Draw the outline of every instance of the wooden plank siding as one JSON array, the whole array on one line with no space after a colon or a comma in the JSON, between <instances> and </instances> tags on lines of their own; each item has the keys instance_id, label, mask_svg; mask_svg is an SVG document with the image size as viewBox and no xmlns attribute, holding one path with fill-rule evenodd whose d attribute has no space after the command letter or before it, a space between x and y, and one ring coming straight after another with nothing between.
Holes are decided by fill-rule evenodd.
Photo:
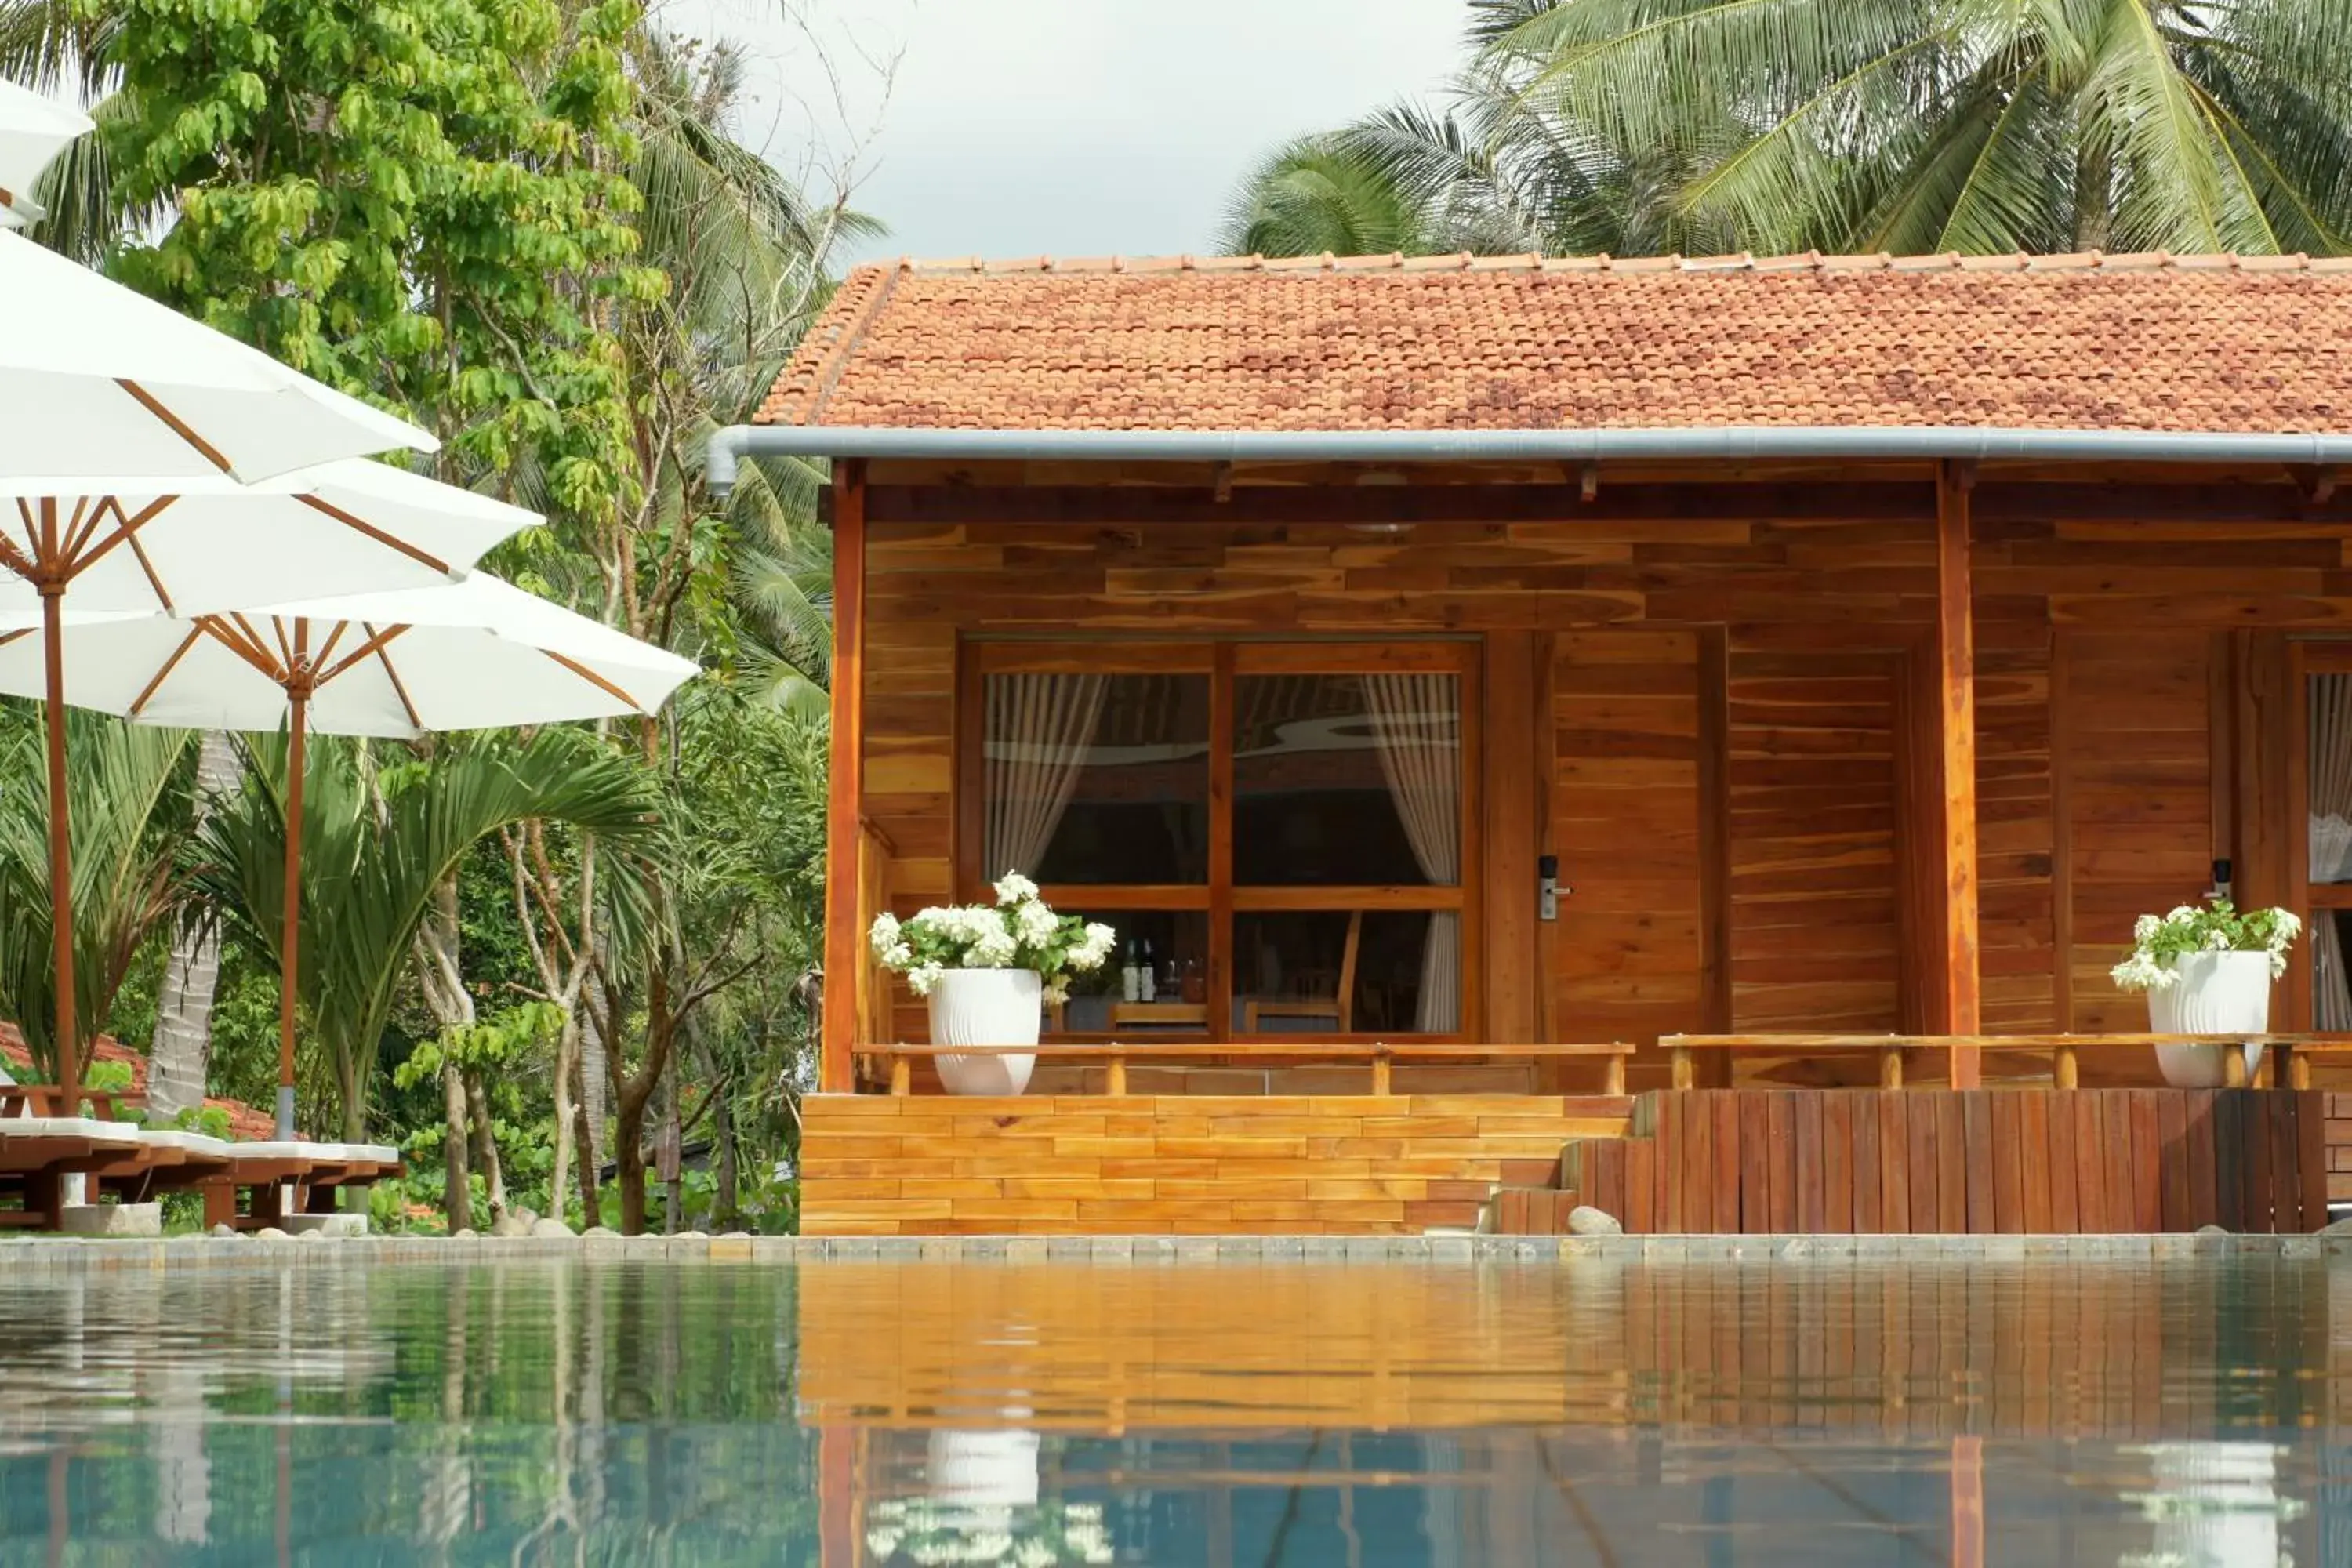
<instances>
[{"instance_id":1,"label":"wooden plank siding","mask_svg":"<svg viewBox=\"0 0 2352 1568\"><path fill-rule=\"evenodd\" d=\"M1590 1142L1572 1142L1561 1159L1559 1186L1572 1190L1588 1171L1638 1168L1659 1173L1654 1196L1640 1216L1616 1210L1631 1234L1867 1234L2042 1235L2195 1231L2210 1224L2250 1234L2305 1234L2324 1226L2330 1158L2323 1120L2336 1097L2316 1090L2023 1089L1971 1090L1761 1089L1667 1091L1638 1098L1625 1134L1603 1157ZM1519 1234L1559 1234L1574 1202L1524 1200L1498 1191L1490 1224ZM1784 1111L1793 1135L1761 1160L1723 1156L1722 1138L1740 1136L1761 1102L1768 1128ZM1889 1111L1909 1123L1909 1137L1890 1142L1882 1134ZM1590 1186L1570 1196L1594 1202ZM2082 1136L2085 1121L2105 1132Z\"/></svg>"},{"instance_id":2,"label":"wooden plank siding","mask_svg":"<svg viewBox=\"0 0 2352 1568\"><path fill-rule=\"evenodd\" d=\"M1014 1099L814 1095L802 1102L804 1235L1402 1233L1474 1225L1493 1187L1553 1187L1564 1147L1578 1137L1618 1139L1632 1105L1624 1097L1414 1095L1028 1097Z\"/></svg>"},{"instance_id":3,"label":"wooden plank siding","mask_svg":"<svg viewBox=\"0 0 2352 1568\"><path fill-rule=\"evenodd\" d=\"M1109 636L1161 640L1316 637L1490 637L1489 763L1513 771L1489 785L1487 917L1500 941L1482 967L1496 1005L1542 1037L1648 1040L1678 1028L1885 1030L1916 1024L1923 980L1902 961L1924 894L1900 882L1915 660L1931 657L1938 582L1933 482L1604 484L1590 504L1569 484L1428 484L1373 489L1238 485L1222 506L1207 489L1157 491L1138 468L1100 488L1068 468L1035 471L1039 486L876 484L865 505L863 811L897 847L890 885L901 912L971 890L970 818L958 819L959 654L980 638ZM2284 485L2036 484L1987 474L1970 494L1980 1026L1988 1032L2145 1027L2144 1007L2107 981L2133 915L2197 897L2218 849L2235 849L2249 897L2265 897L2301 839L2283 810L2278 725L2295 721L2282 674L2286 637L2352 633L2352 527L2340 499L2316 516ZM1509 919L1533 854L1561 856L1561 919L1529 933ZM1550 756L1530 792L1500 703L1549 715ZM919 1041L925 1021L900 987L894 1030ZM1539 969L1531 994L1507 984L1530 942Z\"/></svg>"}]
</instances>

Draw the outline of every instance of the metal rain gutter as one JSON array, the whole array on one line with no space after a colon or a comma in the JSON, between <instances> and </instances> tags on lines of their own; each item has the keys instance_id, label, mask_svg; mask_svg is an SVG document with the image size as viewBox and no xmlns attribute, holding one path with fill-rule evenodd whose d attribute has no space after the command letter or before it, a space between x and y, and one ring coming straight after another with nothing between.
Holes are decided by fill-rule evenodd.
<instances>
[{"instance_id":1,"label":"metal rain gutter","mask_svg":"<svg viewBox=\"0 0 2352 1568\"><path fill-rule=\"evenodd\" d=\"M742 458L908 458L946 460L1400 463L1507 461L1577 463L1676 460L1723 461L1809 459L2352 465L2352 436L1928 426L1767 426L1665 428L1317 431L1056 430L736 426L716 431L709 445L705 478L715 494L730 493Z\"/></svg>"}]
</instances>

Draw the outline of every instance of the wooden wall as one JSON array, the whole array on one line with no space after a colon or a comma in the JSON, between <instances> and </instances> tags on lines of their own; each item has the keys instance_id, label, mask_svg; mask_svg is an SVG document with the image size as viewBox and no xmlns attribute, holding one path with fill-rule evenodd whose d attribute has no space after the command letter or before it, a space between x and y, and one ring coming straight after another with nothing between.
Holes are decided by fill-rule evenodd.
<instances>
[{"instance_id":1,"label":"wooden wall","mask_svg":"<svg viewBox=\"0 0 2352 1568\"><path fill-rule=\"evenodd\" d=\"M1733 1026L1744 1030L1897 1031L1901 1028L1895 755L1898 683L1905 661L1884 651L1780 647L1742 628L1732 636L1729 679L1729 830Z\"/></svg>"},{"instance_id":2,"label":"wooden wall","mask_svg":"<svg viewBox=\"0 0 2352 1568\"><path fill-rule=\"evenodd\" d=\"M1881 1029L1905 1021L1901 885L1906 673L1930 626L1936 582L1933 488L1927 483L1605 485L1591 501L1559 483L1233 489L897 483L878 466L869 491L866 810L898 848L892 887L906 910L951 895L957 648L961 638L1083 634L1167 637L1350 635L1533 637L1549 699L1552 765L1523 830L1559 854L1570 896L1556 926L1511 939L1542 952L1544 1029L1556 1037L1646 1037L1673 1027ZM1983 1025L1992 1030L2141 1026L2142 1008L2106 980L2134 914L2196 898L2215 855L2276 829L2284 785L2229 721L2245 705L2232 638L2352 632L2352 506L2339 497L2320 514L2283 484L2160 488L1983 482L1975 492L1976 658ZM2293 831L2242 863L2268 866L2300 842ZM901 1005L897 1032L921 1038L920 1010ZM2206 521L2147 521L2173 508L2203 511ZM1489 816L1490 845L1512 826Z\"/></svg>"},{"instance_id":3,"label":"wooden wall","mask_svg":"<svg viewBox=\"0 0 2352 1568\"><path fill-rule=\"evenodd\" d=\"M1706 813L1699 763L1701 636L1690 630L1606 629L1563 632L1553 637L1552 841L1567 887L1551 935L1553 1015L1564 1030L1602 1038L1653 1039L1709 1015L1707 914L1701 874L1701 830Z\"/></svg>"}]
</instances>

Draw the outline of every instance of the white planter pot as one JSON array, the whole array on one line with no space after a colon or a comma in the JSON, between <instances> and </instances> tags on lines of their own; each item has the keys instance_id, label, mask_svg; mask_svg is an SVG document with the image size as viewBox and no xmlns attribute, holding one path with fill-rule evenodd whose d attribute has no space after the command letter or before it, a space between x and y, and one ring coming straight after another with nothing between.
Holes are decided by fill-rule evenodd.
<instances>
[{"instance_id":1,"label":"white planter pot","mask_svg":"<svg viewBox=\"0 0 2352 1568\"><path fill-rule=\"evenodd\" d=\"M931 1039L934 1046L1035 1046L1041 1027L1041 976L1030 970L950 970L941 973L928 996ZM934 1061L948 1092L960 1095L1017 1096L1024 1092L1036 1059L1029 1054L941 1055Z\"/></svg>"},{"instance_id":2,"label":"white planter pot","mask_svg":"<svg viewBox=\"0 0 2352 1568\"><path fill-rule=\"evenodd\" d=\"M2272 980L2269 954L2257 952L2205 952L2181 955L2172 962L2178 980L2173 986L2147 991L2151 1033L2256 1035L2267 1032ZM2159 1069L2168 1085L2185 1088L2216 1088L2223 1086L2222 1050L2219 1046L2160 1046L2157 1047ZM2257 1046L2246 1049L2249 1077L2259 1063L2263 1048Z\"/></svg>"},{"instance_id":3,"label":"white planter pot","mask_svg":"<svg viewBox=\"0 0 2352 1568\"><path fill-rule=\"evenodd\" d=\"M929 1434L927 1453L927 1488L934 1498L962 1503L1018 1507L1034 1506L1039 1500L1040 1436L1030 1430L971 1431L940 1429Z\"/></svg>"}]
</instances>

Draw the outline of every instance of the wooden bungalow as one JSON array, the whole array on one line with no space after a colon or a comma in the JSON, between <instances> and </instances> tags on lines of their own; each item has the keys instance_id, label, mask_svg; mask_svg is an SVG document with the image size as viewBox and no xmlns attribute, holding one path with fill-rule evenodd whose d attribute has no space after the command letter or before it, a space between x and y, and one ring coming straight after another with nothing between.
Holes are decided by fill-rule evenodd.
<instances>
[{"instance_id":1,"label":"wooden bungalow","mask_svg":"<svg viewBox=\"0 0 2352 1568\"><path fill-rule=\"evenodd\" d=\"M2187 1148L2221 1202L2234 1158L2261 1162L2290 1219L2316 1214L2320 1096L2160 1096L2141 1001L2109 982L2135 917L2221 891L2311 916L2313 935L2274 997L2273 1028L2298 1035L2352 1028L2341 922L2352 910L2352 261L2084 256L2035 258L1208 259L910 263L854 274L748 426L714 444L718 483L744 451L828 457L837 579L824 1091L807 1102L805 1215L811 1231L1374 1230L1470 1223L1496 1185L1552 1186L1568 1141L1662 1133L1646 1090L1895 1083L1955 1092L1950 1152L1898 1127L1848 1154L1847 1187L1892 1184L1898 1150L1933 1164L1986 1147L2029 1187L2093 1144L2158 1187ZM1055 1013L1030 1095L983 1103L938 1094L919 1004L871 966L861 936L874 912L974 898L1008 868L1121 931L1122 969L1150 943L1149 995L1115 973ZM1790 1109L1798 1180L1832 1163ZM2306 1041L2294 1085L2326 1069L2325 1042ZM1785 1142L1762 1111L1746 1152Z\"/></svg>"}]
</instances>

